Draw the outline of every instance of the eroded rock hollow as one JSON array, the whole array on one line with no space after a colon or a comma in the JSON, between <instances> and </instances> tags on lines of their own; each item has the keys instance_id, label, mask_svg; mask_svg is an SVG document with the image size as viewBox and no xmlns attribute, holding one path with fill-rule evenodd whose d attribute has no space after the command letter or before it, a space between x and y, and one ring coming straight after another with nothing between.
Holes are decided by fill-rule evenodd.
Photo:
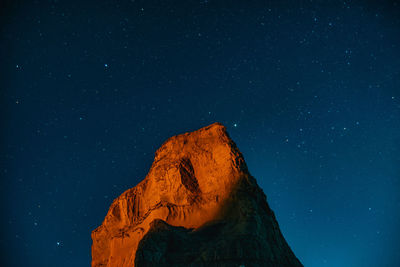
<instances>
[{"instance_id":1,"label":"eroded rock hollow","mask_svg":"<svg viewBox=\"0 0 400 267\"><path fill-rule=\"evenodd\" d=\"M250 175L243 157L222 124L216 123L196 131L171 137L156 151L154 161L146 178L136 186L126 191L113 202L102 224L92 232L92 267L190 266L302 266L291 250L281 233L273 212L267 204L266 197L254 178Z\"/></svg>"}]
</instances>

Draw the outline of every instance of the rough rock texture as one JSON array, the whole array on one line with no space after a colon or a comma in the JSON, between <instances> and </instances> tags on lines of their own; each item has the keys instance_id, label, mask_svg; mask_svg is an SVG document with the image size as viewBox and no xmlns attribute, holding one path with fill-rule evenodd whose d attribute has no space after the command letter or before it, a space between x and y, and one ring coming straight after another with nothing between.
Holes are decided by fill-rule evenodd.
<instances>
[{"instance_id":1,"label":"rough rock texture","mask_svg":"<svg viewBox=\"0 0 400 267\"><path fill-rule=\"evenodd\" d=\"M92 232L92 267L189 266L302 266L289 247L281 233L278 224L272 211L267 204L265 195L248 171L242 155L228 135L224 126L218 122L197 131L176 136L169 139L157 150L154 161L146 178L135 187L124 192L121 196L114 200L101 226Z\"/></svg>"}]
</instances>

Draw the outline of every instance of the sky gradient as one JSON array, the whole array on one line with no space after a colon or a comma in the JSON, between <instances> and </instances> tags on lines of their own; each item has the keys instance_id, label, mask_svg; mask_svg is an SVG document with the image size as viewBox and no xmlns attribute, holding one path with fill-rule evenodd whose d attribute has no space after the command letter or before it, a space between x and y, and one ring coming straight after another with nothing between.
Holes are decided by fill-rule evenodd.
<instances>
[{"instance_id":1,"label":"sky gradient","mask_svg":"<svg viewBox=\"0 0 400 267\"><path fill-rule=\"evenodd\" d=\"M393 1L301 1L297 3L281 1L95 1L2 1L0 12L0 107L1 125L0 148L1 192L1 266L41 267L46 266L90 266L91 231L101 224L113 199L142 180L148 172L156 149L170 136L197 129L217 121L223 123L243 154L251 172L265 192L269 203L275 213L282 232L295 254L306 267L400 266L400 229L400 3Z\"/></svg>"}]
</instances>

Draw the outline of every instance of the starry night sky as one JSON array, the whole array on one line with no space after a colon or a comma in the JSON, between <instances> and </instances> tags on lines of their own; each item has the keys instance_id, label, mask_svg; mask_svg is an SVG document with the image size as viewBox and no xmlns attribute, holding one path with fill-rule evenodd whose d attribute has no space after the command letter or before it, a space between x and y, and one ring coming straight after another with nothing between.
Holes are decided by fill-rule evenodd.
<instances>
[{"instance_id":1,"label":"starry night sky","mask_svg":"<svg viewBox=\"0 0 400 267\"><path fill-rule=\"evenodd\" d=\"M1 202L1 266L91 266L91 231L101 224L113 199L142 180L148 171L156 149L170 136L197 129L217 121L223 123L243 154L251 172L265 192L287 241L303 264L310 267L325 266L400 266L400 152L400 3L391 1L298 1L182 1L83 1L2 1L0 9L0 99L1 133L0 144Z\"/></svg>"}]
</instances>

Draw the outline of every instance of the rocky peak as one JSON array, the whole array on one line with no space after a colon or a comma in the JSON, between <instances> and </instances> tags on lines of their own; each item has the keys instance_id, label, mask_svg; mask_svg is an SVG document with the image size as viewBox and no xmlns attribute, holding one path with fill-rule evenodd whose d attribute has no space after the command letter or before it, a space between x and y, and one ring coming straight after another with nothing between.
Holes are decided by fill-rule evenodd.
<instances>
[{"instance_id":1,"label":"rocky peak","mask_svg":"<svg viewBox=\"0 0 400 267\"><path fill-rule=\"evenodd\" d=\"M251 261L261 263L272 262L290 264L284 266L302 266L294 256L280 232L275 218L266 201L264 194L248 171L242 155L222 124L215 123L196 131L171 137L156 151L154 161L146 178L135 187L126 191L113 202L102 225L92 232L92 267L108 266L112 267L151 266L199 266L214 264L221 266L230 266L238 256L233 254L239 252L225 251L227 247L237 244L243 259L249 256ZM252 240L259 251L257 255L248 251L249 247L240 247L240 240L247 244ZM172 247L170 241L175 241L181 245ZM206 257L202 254L209 250L211 254ZM270 253L265 256L265 249L269 249ZM219 248L214 246L222 241ZM222 249L220 254L214 254Z\"/></svg>"}]
</instances>

